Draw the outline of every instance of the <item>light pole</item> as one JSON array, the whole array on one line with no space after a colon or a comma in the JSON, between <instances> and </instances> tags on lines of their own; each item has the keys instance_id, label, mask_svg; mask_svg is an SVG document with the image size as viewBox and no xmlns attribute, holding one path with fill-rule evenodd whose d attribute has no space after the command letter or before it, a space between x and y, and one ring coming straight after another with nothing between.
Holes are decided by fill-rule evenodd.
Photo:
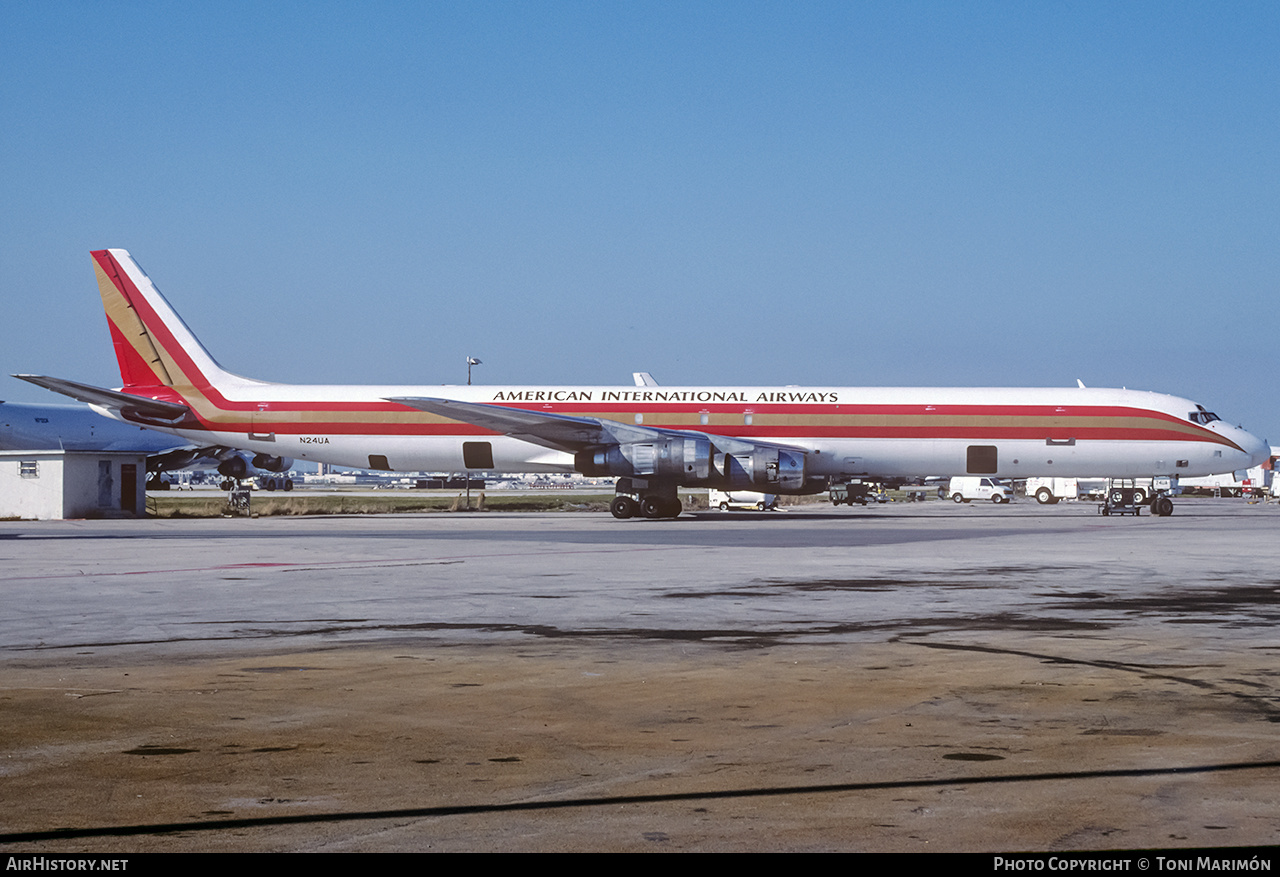
<instances>
[{"instance_id":1,"label":"light pole","mask_svg":"<svg viewBox=\"0 0 1280 877\"><path fill-rule=\"evenodd\" d=\"M482 360L467 355L466 359L468 370L468 377L467 384L469 387L472 383L472 376L471 374L472 366L482 364ZM464 468L464 476L466 496L466 508L470 510L470 484L469 469Z\"/></svg>"}]
</instances>

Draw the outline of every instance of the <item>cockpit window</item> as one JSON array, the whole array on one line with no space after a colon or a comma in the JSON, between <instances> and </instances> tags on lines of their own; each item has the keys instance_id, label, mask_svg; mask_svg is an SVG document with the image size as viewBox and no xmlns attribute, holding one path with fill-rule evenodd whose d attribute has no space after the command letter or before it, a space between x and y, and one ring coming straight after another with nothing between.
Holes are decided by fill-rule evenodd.
<instances>
[{"instance_id":1,"label":"cockpit window","mask_svg":"<svg viewBox=\"0 0 1280 877\"><path fill-rule=\"evenodd\" d=\"M1207 424L1221 419L1216 414L1206 411L1203 406L1197 404L1197 410L1188 414L1188 419L1199 424Z\"/></svg>"}]
</instances>

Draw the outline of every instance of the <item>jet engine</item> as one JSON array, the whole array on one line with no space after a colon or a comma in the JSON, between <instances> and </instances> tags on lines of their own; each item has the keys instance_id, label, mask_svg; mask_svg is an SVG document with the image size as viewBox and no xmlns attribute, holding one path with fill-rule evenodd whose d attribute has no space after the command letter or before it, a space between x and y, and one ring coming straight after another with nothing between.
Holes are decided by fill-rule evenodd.
<instances>
[{"instance_id":1,"label":"jet engine","mask_svg":"<svg viewBox=\"0 0 1280 877\"><path fill-rule=\"evenodd\" d=\"M294 460L290 458L259 453L252 458L252 465L258 469L274 472L284 472L288 470L292 467Z\"/></svg>"},{"instance_id":2,"label":"jet engine","mask_svg":"<svg viewBox=\"0 0 1280 877\"><path fill-rule=\"evenodd\" d=\"M620 476L639 476L674 481L684 484L698 484L711 476L711 457L714 449L710 441L703 439L668 439L649 442L637 442L590 448L575 455L575 468L584 474L595 477Z\"/></svg>"},{"instance_id":3,"label":"jet engine","mask_svg":"<svg viewBox=\"0 0 1280 877\"><path fill-rule=\"evenodd\" d=\"M249 475L249 465L243 456L236 454L225 459L218 465L217 471L226 478L243 479Z\"/></svg>"},{"instance_id":4,"label":"jet engine","mask_svg":"<svg viewBox=\"0 0 1280 877\"><path fill-rule=\"evenodd\" d=\"M702 486L720 489L749 489L775 493L801 493L806 491L805 456L803 452L745 443L735 452L720 451L710 440L674 438L649 442L635 442L590 448L575 454L575 469L590 477L636 477L669 482L685 486Z\"/></svg>"},{"instance_id":5,"label":"jet engine","mask_svg":"<svg viewBox=\"0 0 1280 877\"><path fill-rule=\"evenodd\" d=\"M805 456L803 452L769 447L756 446L746 453L716 455L715 463L727 487L721 489L756 489L770 493L806 493Z\"/></svg>"}]
</instances>

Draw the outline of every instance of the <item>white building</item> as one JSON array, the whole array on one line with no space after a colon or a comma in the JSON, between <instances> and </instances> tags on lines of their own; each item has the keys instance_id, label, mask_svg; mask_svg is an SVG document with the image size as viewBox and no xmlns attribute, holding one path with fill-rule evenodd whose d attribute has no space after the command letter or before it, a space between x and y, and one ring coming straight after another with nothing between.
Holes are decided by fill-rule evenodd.
<instances>
[{"instance_id":1,"label":"white building","mask_svg":"<svg viewBox=\"0 0 1280 877\"><path fill-rule=\"evenodd\" d=\"M0 517L44 520L143 516L145 511L146 455L142 453L114 452L67 452L58 450L28 451L0 451Z\"/></svg>"}]
</instances>

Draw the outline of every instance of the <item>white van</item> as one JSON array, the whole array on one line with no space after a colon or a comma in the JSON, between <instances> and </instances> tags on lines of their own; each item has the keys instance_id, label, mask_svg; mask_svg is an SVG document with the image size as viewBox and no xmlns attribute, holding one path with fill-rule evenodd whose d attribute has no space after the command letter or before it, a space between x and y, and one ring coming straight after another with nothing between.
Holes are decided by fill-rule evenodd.
<instances>
[{"instance_id":1,"label":"white van","mask_svg":"<svg viewBox=\"0 0 1280 877\"><path fill-rule=\"evenodd\" d=\"M741 491L724 492L715 490L708 490L709 507L713 509L717 508L722 511L733 509L746 509L765 510L775 508L778 496L759 492Z\"/></svg>"},{"instance_id":2,"label":"white van","mask_svg":"<svg viewBox=\"0 0 1280 877\"><path fill-rule=\"evenodd\" d=\"M1013 495L1011 488L996 478L980 476L951 477L948 492L955 503L969 502L975 499L984 500L988 499L998 504L1011 502Z\"/></svg>"}]
</instances>

